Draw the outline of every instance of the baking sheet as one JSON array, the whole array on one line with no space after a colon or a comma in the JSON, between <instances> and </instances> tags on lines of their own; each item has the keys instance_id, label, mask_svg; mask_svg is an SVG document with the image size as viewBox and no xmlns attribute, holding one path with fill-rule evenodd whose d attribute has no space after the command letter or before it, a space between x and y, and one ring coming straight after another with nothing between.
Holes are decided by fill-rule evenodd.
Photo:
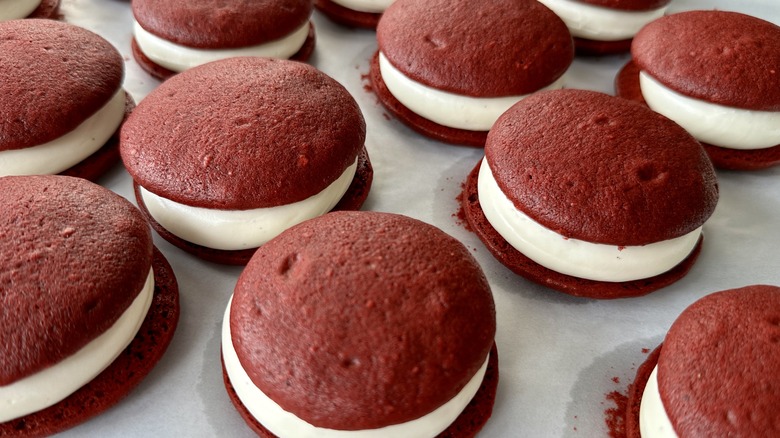
<instances>
[{"instance_id":1,"label":"baking sheet","mask_svg":"<svg viewBox=\"0 0 780 438\"><path fill-rule=\"evenodd\" d=\"M310 62L344 84L357 100L367 120L367 145L375 170L374 186L363 209L401 213L433 224L461 240L476 256L491 283L497 307L500 380L493 416L481 433L482 437L550 436L571 437L606 436L605 410L615 406L605 395L613 391L623 392L648 350L656 346L681 310L700 297L714 291L756 283L780 284L780 233L777 226L780 215L780 168L748 173L719 171L720 201L713 217L704 227L706 238L699 261L682 281L646 297L611 301L597 301L570 297L523 280L495 261L475 236L464 229L455 218L461 182L482 156L482 150L447 145L423 138L389 116L366 89L367 62L376 49L374 31L349 29L332 23L314 11L318 45ZM169 351L143 383L115 408L62 436L129 436L248 437L253 435L233 408L223 388L220 361L220 322L240 269L216 265L193 258L155 235L155 242L174 267L181 291L181 320ZM113 43L125 57L127 68L125 87L138 102L159 83L142 71L130 55L131 14L128 0L61 0L64 20L96 31ZM567 87L592 89L612 93L612 78L628 56L614 56L603 58L577 58L566 76ZM780 9L775 0L674 0L670 12L699 8L716 8L746 12L780 24ZM98 182L132 200L130 178L120 165Z\"/></svg>"}]
</instances>

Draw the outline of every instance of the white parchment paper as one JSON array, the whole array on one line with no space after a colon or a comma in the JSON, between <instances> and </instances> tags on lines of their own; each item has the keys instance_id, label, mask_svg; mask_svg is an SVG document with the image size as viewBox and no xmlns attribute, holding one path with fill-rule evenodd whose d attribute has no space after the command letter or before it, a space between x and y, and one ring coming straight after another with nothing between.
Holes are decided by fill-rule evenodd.
<instances>
[{"instance_id":1,"label":"white parchment paper","mask_svg":"<svg viewBox=\"0 0 780 438\"><path fill-rule=\"evenodd\" d=\"M367 147L375 169L374 185L363 209L401 213L429 222L460 239L477 257L490 281L497 305L500 381L493 415L480 437L587 437L607 435L603 412L614 405L604 396L611 391L624 391L646 354L642 350L655 348L680 310L709 292L756 283L780 284L780 167L760 172L718 172L721 199L714 215L705 226L705 243L698 262L684 279L647 297L603 302L573 298L523 280L495 261L475 236L456 222L456 198L465 177L482 156L482 150L447 145L420 137L387 114L365 87L368 62L376 47L374 31L343 28L314 13L318 41L311 63L343 83L359 102L367 121ZM203 262L179 250L155 235L155 242L173 266L180 285L181 319L169 351L144 382L115 408L62 435L66 436L189 437L248 437L253 435L233 408L224 389L220 364L220 326L223 312L241 269ZM62 0L63 20L89 28L110 40L124 56L127 68L125 87L138 102L160 83L143 72L131 56L131 16L129 0ZM615 71L627 61L627 55L601 58L577 58L567 75L567 86L612 92ZM780 24L780 7L775 0L674 0L671 11L710 8L743 11ZM99 183L132 200L131 179L119 165Z\"/></svg>"}]
</instances>

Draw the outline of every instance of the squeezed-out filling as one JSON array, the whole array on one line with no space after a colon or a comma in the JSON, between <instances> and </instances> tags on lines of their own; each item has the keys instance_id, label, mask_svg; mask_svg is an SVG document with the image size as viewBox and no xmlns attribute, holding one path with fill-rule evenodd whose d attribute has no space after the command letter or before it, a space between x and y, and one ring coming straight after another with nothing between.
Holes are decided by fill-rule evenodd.
<instances>
[{"instance_id":1,"label":"squeezed-out filling","mask_svg":"<svg viewBox=\"0 0 780 438\"><path fill-rule=\"evenodd\" d=\"M41 3L41 0L4 0L0 9L0 21L25 18L38 8Z\"/></svg>"},{"instance_id":2,"label":"squeezed-out filling","mask_svg":"<svg viewBox=\"0 0 780 438\"><path fill-rule=\"evenodd\" d=\"M780 111L767 111L749 110L715 104L686 96L668 88L644 71L640 71L639 78L642 95L650 108L676 122L701 142L725 148L745 150L762 149L780 145Z\"/></svg>"},{"instance_id":3,"label":"squeezed-out filling","mask_svg":"<svg viewBox=\"0 0 780 438\"><path fill-rule=\"evenodd\" d=\"M565 237L543 226L516 208L512 202L501 190L494 178L487 159L483 159L478 176L478 195L482 209L489 223L510 245L535 262L551 270L572 276L596 281L621 282L651 277L664 273L680 263L686 258L697 244L701 231L701 227L687 234L676 238L640 246L622 246L594 243Z\"/></svg>"},{"instance_id":4,"label":"squeezed-out filling","mask_svg":"<svg viewBox=\"0 0 780 438\"><path fill-rule=\"evenodd\" d=\"M199 65L218 60L234 57L250 56L289 59L299 51L307 39L310 25L308 21L286 36L276 40L257 45L227 49L199 49L185 46L163 39L144 30L135 20L133 24L134 37L141 51L152 61L156 64L174 72L180 72Z\"/></svg>"},{"instance_id":5,"label":"squeezed-out filling","mask_svg":"<svg viewBox=\"0 0 780 438\"><path fill-rule=\"evenodd\" d=\"M335 3L346 8L360 12L375 13L381 13L391 5L395 0L331 0Z\"/></svg>"},{"instance_id":6,"label":"squeezed-out filling","mask_svg":"<svg viewBox=\"0 0 780 438\"><path fill-rule=\"evenodd\" d=\"M0 423L24 416L44 409L61 401L89 382L107 368L132 341L142 324L151 305L154 289L154 277L151 269L146 282L133 302L109 329L76 352L58 363L6 386L0 386Z\"/></svg>"},{"instance_id":7,"label":"squeezed-out filling","mask_svg":"<svg viewBox=\"0 0 780 438\"><path fill-rule=\"evenodd\" d=\"M538 0L553 11L564 22L571 32L572 36L595 41L619 41L633 38L643 26L663 16L668 6L650 10L638 11L620 10L593 5L573 0Z\"/></svg>"},{"instance_id":8,"label":"squeezed-out filling","mask_svg":"<svg viewBox=\"0 0 780 438\"><path fill-rule=\"evenodd\" d=\"M657 365L650 375L644 391L640 405L640 416L639 421L640 433L643 438L678 438L673 426L664 408L658 387L657 374Z\"/></svg>"},{"instance_id":9,"label":"squeezed-out filling","mask_svg":"<svg viewBox=\"0 0 780 438\"><path fill-rule=\"evenodd\" d=\"M98 111L75 128L61 137L40 145L19 149L0 151L0 176L17 175L30 175L57 174L77 164L91 155L103 146L111 137L118 128L124 118L126 95L122 88Z\"/></svg>"},{"instance_id":10,"label":"squeezed-out filling","mask_svg":"<svg viewBox=\"0 0 780 438\"><path fill-rule=\"evenodd\" d=\"M488 131L501 114L528 95L522 95L486 98L466 96L438 90L415 81L405 75L394 67L387 59L381 51L379 57L379 64L380 72L389 92L402 104L417 115L441 125L452 128L474 131ZM549 85L537 91L563 88L563 81L561 77Z\"/></svg>"},{"instance_id":11,"label":"squeezed-out filling","mask_svg":"<svg viewBox=\"0 0 780 438\"><path fill-rule=\"evenodd\" d=\"M291 226L321 215L331 210L347 191L356 173L357 159L338 178L322 191L303 200L273 207L244 210L223 210L188 206L157 195L140 186L140 191L142 199L150 215L164 228L181 239L206 247L222 250L240 250L258 247Z\"/></svg>"},{"instance_id":12,"label":"squeezed-out filling","mask_svg":"<svg viewBox=\"0 0 780 438\"><path fill-rule=\"evenodd\" d=\"M226 373L241 402L258 422L278 437L313 438L433 438L448 427L462 412L481 386L487 367L489 354L480 368L466 385L454 398L430 413L411 421L375 429L359 430L338 430L316 427L282 408L255 386L241 365L234 348L230 328L230 319L232 298L226 309L222 327L222 354Z\"/></svg>"}]
</instances>

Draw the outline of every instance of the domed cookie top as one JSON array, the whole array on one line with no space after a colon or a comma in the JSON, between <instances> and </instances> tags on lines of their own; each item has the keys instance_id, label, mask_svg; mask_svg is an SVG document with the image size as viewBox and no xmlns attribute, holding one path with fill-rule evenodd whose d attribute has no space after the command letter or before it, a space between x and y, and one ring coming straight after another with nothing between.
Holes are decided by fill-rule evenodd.
<instances>
[{"instance_id":1,"label":"domed cookie top","mask_svg":"<svg viewBox=\"0 0 780 438\"><path fill-rule=\"evenodd\" d=\"M667 16L653 22L641 30L635 38L631 50L634 62L651 76L664 85L686 96L722 105L753 110L780 111L780 27L766 21L739 13L723 11L690 11Z\"/></svg>"},{"instance_id":2,"label":"domed cookie top","mask_svg":"<svg viewBox=\"0 0 780 438\"><path fill-rule=\"evenodd\" d=\"M366 212L337 212L322 216L291 228L260 248L241 275L233 297L230 321L234 347L244 369L257 387L287 411L316 426L342 430L372 429L415 419L432 411L458 393L484 363L495 334L495 310L488 282L465 246L429 224L394 214Z\"/></svg>"},{"instance_id":3,"label":"domed cookie top","mask_svg":"<svg viewBox=\"0 0 780 438\"><path fill-rule=\"evenodd\" d=\"M562 21L543 5L531 0L507 0L485 1L463 0L398 0L385 11L377 28L379 50L397 70L413 80L439 90L475 97L489 97L528 94L552 83L564 73L572 61L573 51L571 36Z\"/></svg>"},{"instance_id":4,"label":"domed cookie top","mask_svg":"<svg viewBox=\"0 0 780 438\"><path fill-rule=\"evenodd\" d=\"M133 0L132 4L133 14L137 22L147 31L161 38L183 46L207 49L235 48L264 43L278 39L289 34L306 23L311 15L313 7L311 0L202 0L195 2L175 0Z\"/></svg>"},{"instance_id":5,"label":"domed cookie top","mask_svg":"<svg viewBox=\"0 0 780 438\"><path fill-rule=\"evenodd\" d=\"M25 148L45 143L61 136L73 129L103 107L120 89L123 77L124 65L121 55L107 40L85 29L59 21L36 19L26 19L0 22L0 79L0 151Z\"/></svg>"},{"instance_id":6,"label":"domed cookie top","mask_svg":"<svg viewBox=\"0 0 780 438\"><path fill-rule=\"evenodd\" d=\"M682 312L670 329L664 341L658 361L658 384L664 407L678 435L683 436L776 436L780 431L777 407L780 402L780 381L777 376L780 365L780 287L759 285L725 291L705 296Z\"/></svg>"},{"instance_id":7,"label":"domed cookie top","mask_svg":"<svg viewBox=\"0 0 780 438\"><path fill-rule=\"evenodd\" d=\"M4 352L0 357L0 385L6 385L51 365L72 354L110 327L134 300L149 275L152 257L152 244L150 229L136 208L126 200L101 187L81 179L57 176L0 177L0 203L5 214L0 217L0 259L4 260L4 269L0 271L0 300L3 310L3 322L0 326L0 343ZM57 329L40 330L40 321Z\"/></svg>"},{"instance_id":8,"label":"domed cookie top","mask_svg":"<svg viewBox=\"0 0 780 438\"><path fill-rule=\"evenodd\" d=\"M710 162L700 145L678 125L642 105L596 92L581 90L559 90L539 93L528 97L507 111L496 123L488 135L486 157L498 185L514 206L540 224L561 235L590 242L620 245L641 245L681 236L698 228L713 213L718 195L716 178Z\"/></svg>"},{"instance_id":9,"label":"domed cookie top","mask_svg":"<svg viewBox=\"0 0 780 438\"><path fill-rule=\"evenodd\" d=\"M126 166L135 181L150 192L189 206L236 210L267 207L299 201L323 190L354 163L365 139L365 124L356 102L340 84L314 68L297 62L247 57L218 61L191 69L168 80L144 99L122 129L120 150Z\"/></svg>"}]
</instances>

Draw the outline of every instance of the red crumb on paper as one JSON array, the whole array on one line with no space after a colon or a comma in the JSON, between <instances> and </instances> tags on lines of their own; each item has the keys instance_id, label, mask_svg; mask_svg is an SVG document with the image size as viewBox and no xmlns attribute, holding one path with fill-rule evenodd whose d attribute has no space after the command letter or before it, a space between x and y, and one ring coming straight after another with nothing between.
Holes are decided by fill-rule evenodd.
<instances>
[{"instance_id":1,"label":"red crumb on paper","mask_svg":"<svg viewBox=\"0 0 780 438\"><path fill-rule=\"evenodd\" d=\"M651 350L648 348L642 348L641 351L644 354L648 354Z\"/></svg>"},{"instance_id":2,"label":"red crumb on paper","mask_svg":"<svg viewBox=\"0 0 780 438\"><path fill-rule=\"evenodd\" d=\"M620 381L619 377L616 376L611 379L614 383L619 384L620 382Z\"/></svg>"},{"instance_id":3,"label":"red crumb on paper","mask_svg":"<svg viewBox=\"0 0 780 438\"><path fill-rule=\"evenodd\" d=\"M361 73L360 76L364 91L369 92L369 93L373 92L373 88L371 83L369 74L365 74Z\"/></svg>"},{"instance_id":4,"label":"red crumb on paper","mask_svg":"<svg viewBox=\"0 0 780 438\"><path fill-rule=\"evenodd\" d=\"M610 402L614 403L614 407L607 408L604 412L605 416L605 422L608 428L608 434L610 438L626 438L625 421L625 412L627 408L628 399L627 395L618 391L613 391L606 394L606 399Z\"/></svg>"},{"instance_id":5,"label":"red crumb on paper","mask_svg":"<svg viewBox=\"0 0 780 438\"><path fill-rule=\"evenodd\" d=\"M473 232L473 231L466 218L465 210L463 208L462 198L464 194L465 182L461 182L461 190L455 199L457 200L458 210L451 216L456 219L457 225L461 226L468 231Z\"/></svg>"}]
</instances>

